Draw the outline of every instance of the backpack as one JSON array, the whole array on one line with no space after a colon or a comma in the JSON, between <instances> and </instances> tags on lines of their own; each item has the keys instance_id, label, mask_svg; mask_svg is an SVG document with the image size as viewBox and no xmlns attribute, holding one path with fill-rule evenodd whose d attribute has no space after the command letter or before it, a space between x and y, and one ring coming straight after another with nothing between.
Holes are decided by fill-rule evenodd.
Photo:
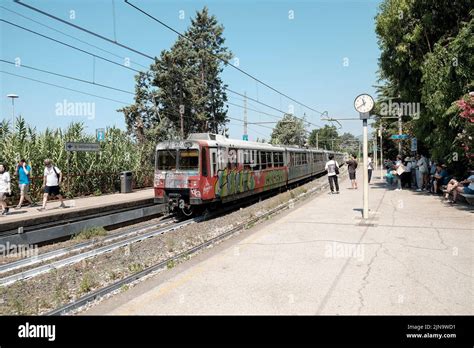
<instances>
[{"instance_id":1,"label":"backpack","mask_svg":"<svg viewBox=\"0 0 474 348\"><path fill-rule=\"evenodd\" d=\"M56 170L56 168L53 164L53 170L55 173L57 177L58 181L59 184L60 176L59 174Z\"/></svg>"}]
</instances>

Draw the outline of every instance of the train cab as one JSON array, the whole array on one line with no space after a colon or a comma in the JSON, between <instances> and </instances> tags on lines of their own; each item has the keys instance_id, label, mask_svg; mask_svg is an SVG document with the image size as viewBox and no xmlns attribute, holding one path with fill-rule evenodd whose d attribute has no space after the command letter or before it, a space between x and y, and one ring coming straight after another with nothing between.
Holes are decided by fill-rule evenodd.
<instances>
[{"instance_id":1,"label":"train cab","mask_svg":"<svg viewBox=\"0 0 474 348\"><path fill-rule=\"evenodd\" d=\"M201 147L198 141L188 140L172 140L160 143L156 146L155 162L155 175L154 179L155 203L167 203L171 211L178 207L184 213L192 214L190 202L191 198L199 198L200 166L200 159Z\"/></svg>"}]
</instances>

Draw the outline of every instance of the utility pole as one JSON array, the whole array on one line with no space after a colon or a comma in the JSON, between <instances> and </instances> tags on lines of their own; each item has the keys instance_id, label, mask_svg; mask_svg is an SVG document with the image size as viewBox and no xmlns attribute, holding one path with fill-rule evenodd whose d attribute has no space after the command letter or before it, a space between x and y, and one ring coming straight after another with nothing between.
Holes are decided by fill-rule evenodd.
<instances>
[{"instance_id":1,"label":"utility pole","mask_svg":"<svg viewBox=\"0 0 474 348\"><path fill-rule=\"evenodd\" d=\"M248 128L247 111L247 103L246 92L244 92L244 129L243 140L248 141Z\"/></svg>"},{"instance_id":2,"label":"utility pole","mask_svg":"<svg viewBox=\"0 0 474 348\"><path fill-rule=\"evenodd\" d=\"M383 133L382 131L383 129L381 124L378 133L378 134L380 138L380 160L381 164L380 177L382 181L383 179L383 170L384 166L383 159L383 147L382 145Z\"/></svg>"},{"instance_id":3,"label":"utility pole","mask_svg":"<svg viewBox=\"0 0 474 348\"><path fill-rule=\"evenodd\" d=\"M11 98L12 104L12 123L11 121L12 133L13 133L15 129L14 125L15 121L15 111L14 100L18 98L19 98L19 96L15 94L8 94L7 97L10 98Z\"/></svg>"},{"instance_id":4,"label":"utility pole","mask_svg":"<svg viewBox=\"0 0 474 348\"><path fill-rule=\"evenodd\" d=\"M373 142L374 143L373 150L374 169L374 175L377 168L377 136L375 136Z\"/></svg>"},{"instance_id":5,"label":"utility pole","mask_svg":"<svg viewBox=\"0 0 474 348\"><path fill-rule=\"evenodd\" d=\"M402 115L401 110L399 110L398 117L398 129L399 127L398 133L401 137L402 133ZM401 157L402 153L402 140L400 137L398 145L398 153Z\"/></svg>"},{"instance_id":6,"label":"utility pole","mask_svg":"<svg viewBox=\"0 0 474 348\"><path fill-rule=\"evenodd\" d=\"M317 132L316 135L316 149L319 149L319 132Z\"/></svg>"}]
</instances>

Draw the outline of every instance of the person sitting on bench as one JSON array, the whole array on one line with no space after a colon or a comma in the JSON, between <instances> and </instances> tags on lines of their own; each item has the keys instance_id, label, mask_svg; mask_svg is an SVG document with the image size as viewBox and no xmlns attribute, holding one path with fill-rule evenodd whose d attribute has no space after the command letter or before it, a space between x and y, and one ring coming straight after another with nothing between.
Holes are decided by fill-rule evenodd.
<instances>
[{"instance_id":1,"label":"person sitting on bench","mask_svg":"<svg viewBox=\"0 0 474 348\"><path fill-rule=\"evenodd\" d=\"M470 170L470 175L467 179L460 181L456 181L455 179L451 179L448 184L446 194L444 199L449 200L449 196L451 192L453 194L453 198L451 202L454 203L456 202L457 196L460 192L461 193L469 195L474 195L474 170ZM465 184L470 184L467 186L462 186Z\"/></svg>"}]
</instances>

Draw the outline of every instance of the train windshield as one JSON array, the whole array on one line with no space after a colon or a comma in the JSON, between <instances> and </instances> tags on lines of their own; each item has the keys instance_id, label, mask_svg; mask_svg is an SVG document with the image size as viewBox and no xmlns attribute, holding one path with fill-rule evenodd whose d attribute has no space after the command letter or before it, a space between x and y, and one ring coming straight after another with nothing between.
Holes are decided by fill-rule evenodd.
<instances>
[{"instance_id":1,"label":"train windshield","mask_svg":"<svg viewBox=\"0 0 474 348\"><path fill-rule=\"evenodd\" d=\"M177 161L177 151L175 150L158 150L157 153L157 169L162 170L171 170L176 169Z\"/></svg>"},{"instance_id":2,"label":"train windshield","mask_svg":"<svg viewBox=\"0 0 474 348\"><path fill-rule=\"evenodd\" d=\"M178 168L181 170L193 170L197 171L199 167L199 151L196 149L189 149L185 150L179 150L179 164Z\"/></svg>"}]
</instances>

